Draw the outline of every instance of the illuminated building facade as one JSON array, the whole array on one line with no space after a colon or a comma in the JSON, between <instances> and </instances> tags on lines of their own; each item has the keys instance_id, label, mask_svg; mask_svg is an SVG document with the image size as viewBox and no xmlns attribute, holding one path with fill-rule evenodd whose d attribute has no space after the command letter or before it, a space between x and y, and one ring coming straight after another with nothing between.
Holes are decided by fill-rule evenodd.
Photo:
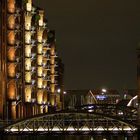
<instances>
[{"instance_id":1,"label":"illuminated building facade","mask_svg":"<svg viewBox=\"0 0 140 140\"><path fill-rule=\"evenodd\" d=\"M117 90L107 89L109 90L102 89L97 90L93 89L94 90L67 90L65 95L64 93L64 102L65 108L73 109L77 106L87 105L94 104L117 104L121 99L120 95Z\"/></svg>"},{"instance_id":2,"label":"illuminated building facade","mask_svg":"<svg viewBox=\"0 0 140 140\"><path fill-rule=\"evenodd\" d=\"M61 92L57 94L57 89L60 88L63 92L63 87L62 83L63 78L59 78L64 75L59 76L59 69L58 58L56 50L55 33L53 30L49 30L47 26L47 21L45 18L44 12L42 9L38 8L33 5L32 0L1 0L0 3L0 52L0 118L12 119L19 119L28 117L34 115L48 112L48 110L56 110L62 108L62 101ZM63 67L59 68L63 71Z\"/></svg>"}]
</instances>

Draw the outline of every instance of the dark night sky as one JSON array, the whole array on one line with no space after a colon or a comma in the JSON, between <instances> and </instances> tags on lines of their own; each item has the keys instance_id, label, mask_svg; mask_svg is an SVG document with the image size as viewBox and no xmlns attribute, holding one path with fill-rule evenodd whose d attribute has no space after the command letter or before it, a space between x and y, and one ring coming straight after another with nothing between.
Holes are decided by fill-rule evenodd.
<instances>
[{"instance_id":1,"label":"dark night sky","mask_svg":"<svg viewBox=\"0 0 140 140\"><path fill-rule=\"evenodd\" d=\"M57 30L56 31L57 48L59 53L62 58L65 65L65 89L88 89L99 88L104 87L117 89L130 88L136 88L136 49L137 45L140 40L140 0L33 0L35 4L44 9L47 15L49 28Z\"/></svg>"}]
</instances>

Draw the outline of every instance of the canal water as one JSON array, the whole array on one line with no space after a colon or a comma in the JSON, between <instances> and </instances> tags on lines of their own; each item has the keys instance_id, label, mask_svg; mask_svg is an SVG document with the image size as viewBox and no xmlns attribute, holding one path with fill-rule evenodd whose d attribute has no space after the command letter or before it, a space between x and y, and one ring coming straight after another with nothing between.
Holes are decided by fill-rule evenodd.
<instances>
[{"instance_id":1,"label":"canal water","mask_svg":"<svg viewBox=\"0 0 140 140\"><path fill-rule=\"evenodd\" d=\"M123 134L119 135L114 135L108 134L110 135L57 135L53 136L43 135L18 135L19 136L15 135L6 136L8 135L2 135L0 136L0 140L140 140L140 139L137 138L137 135L123 135L125 134L121 135Z\"/></svg>"}]
</instances>

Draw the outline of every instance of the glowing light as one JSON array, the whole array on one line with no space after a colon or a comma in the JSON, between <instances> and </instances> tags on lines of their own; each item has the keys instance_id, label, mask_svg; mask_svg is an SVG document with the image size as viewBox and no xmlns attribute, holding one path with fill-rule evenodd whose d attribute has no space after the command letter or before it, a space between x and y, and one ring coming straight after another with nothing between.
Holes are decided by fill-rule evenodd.
<instances>
[{"instance_id":1,"label":"glowing light","mask_svg":"<svg viewBox=\"0 0 140 140\"><path fill-rule=\"evenodd\" d=\"M127 106L131 106L133 100L137 99L138 96L137 95L135 96L131 99L127 105Z\"/></svg>"},{"instance_id":2,"label":"glowing light","mask_svg":"<svg viewBox=\"0 0 140 140\"><path fill-rule=\"evenodd\" d=\"M103 88L102 91L102 92L106 93L107 91L107 90Z\"/></svg>"},{"instance_id":3,"label":"glowing light","mask_svg":"<svg viewBox=\"0 0 140 140\"><path fill-rule=\"evenodd\" d=\"M58 89L57 92L60 93L61 91L61 89Z\"/></svg>"}]
</instances>

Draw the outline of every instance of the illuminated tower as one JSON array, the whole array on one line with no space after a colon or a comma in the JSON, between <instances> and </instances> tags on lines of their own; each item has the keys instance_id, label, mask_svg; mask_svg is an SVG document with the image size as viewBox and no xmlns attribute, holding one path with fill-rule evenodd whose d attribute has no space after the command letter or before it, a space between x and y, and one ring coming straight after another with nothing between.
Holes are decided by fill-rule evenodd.
<instances>
[{"instance_id":1,"label":"illuminated tower","mask_svg":"<svg viewBox=\"0 0 140 140\"><path fill-rule=\"evenodd\" d=\"M59 72L59 66L57 63L58 56L56 51L55 32L47 27L47 21L45 18L44 10L34 6L33 7L32 0L0 0L0 10L1 15L0 26L1 31L0 34L0 118L15 119L19 119L28 117L34 115L48 112L48 108L55 110L62 108L61 101L63 101L59 99L62 94L57 92L58 84L57 77L60 77ZM63 86L59 86L60 89Z\"/></svg>"}]
</instances>

